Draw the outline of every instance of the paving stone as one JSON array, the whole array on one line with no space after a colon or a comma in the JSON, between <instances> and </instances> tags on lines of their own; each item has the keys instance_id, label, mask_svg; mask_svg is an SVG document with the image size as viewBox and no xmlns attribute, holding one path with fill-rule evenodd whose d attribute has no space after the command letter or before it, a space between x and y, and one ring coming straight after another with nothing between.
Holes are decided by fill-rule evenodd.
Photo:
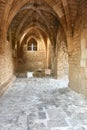
<instances>
[{"instance_id":1,"label":"paving stone","mask_svg":"<svg viewBox=\"0 0 87 130\"><path fill-rule=\"evenodd\" d=\"M64 120L60 120L62 119L58 120L50 120L47 122L47 126L48 128L59 127L64 127L68 126L67 122Z\"/></svg>"},{"instance_id":2,"label":"paving stone","mask_svg":"<svg viewBox=\"0 0 87 130\"><path fill-rule=\"evenodd\" d=\"M83 127L79 127L81 128L77 128L77 130L87 130Z\"/></svg>"},{"instance_id":3,"label":"paving stone","mask_svg":"<svg viewBox=\"0 0 87 130\"><path fill-rule=\"evenodd\" d=\"M75 128L69 128L66 130L86 130L85 127L75 127L77 128L73 127Z\"/></svg>"},{"instance_id":4,"label":"paving stone","mask_svg":"<svg viewBox=\"0 0 87 130\"><path fill-rule=\"evenodd\" d=\"M61 119L62 120L67 117L66 116L65 112L61 109L63 108L55 108L53 109L48 109L47 111L49 118L49 119L54 120L58 120L56 119L60 120Z\"/></svg>"},{"instance_id":5,"label":"paving stone","mask_svg":"<svg viewBox=\"0 0 87 130\"><path fill-rule=\"evenodd\" d=\"M24 78L17 78L12 87L8 89L8 91L2 97L0 100L0 130L87 130L87 99L68 88L60 85L62 83L58 83L61 81L56 80L49 78L50 79L42 78L44 79L38 78L32 78L28 79ZM60 82L62 82L66 82L62 81Z\"/></svg>"},{"instance_id":6,"label":"paving stone","mask_svg":"<svg viewBox=\"0 0 87 130\"><path fill-rule=\"evenodd\" d=\"M27 130L31 130L30 126L29 128L28 126Z\"/></svg>"},{"instance_id":7,"label":"paving stone","mask_svg":"<svg viewBox=\"0 0 87 130\"><path fill-rule=\"evenodd\" d=\"M35 121L36 117L37 116L33 113L30 113L27 117L27 122L28 126L31 125L33 125Z\"/></svg>"},{"instance_id":8,"label":"paving stone","mask_svg":"<svg viewBox=\"0 0 87 130\"><path fill-rule=\"evenodd\" d=\"M39 111L43 111L43 107L41 106L39 107L38 108Z\"/></svg>"},{"instance_id":9,"label":"paving stone","mask_svg":"<svg viewBox=\"0 0 87 130\"><path fill-rule=\"evenodd\" d=\"M39 118L40 119L46 119L46 115L45 112L38 112Z\"/></svg>"},{"instance_id":10,"label":"paving stone","mask_svg":"<svg viewBox=\"0 0 87 130\"><path fill-rule=\"evenodd\" d=\"M46 126L42 123L35 123L33 127L33 130L46 130Z\"/></svg>"},{"instance_id":11,"label":"paving stone","mask_svg":"<svg viewBox=\"0 0 87 130\"><path fill-rule=\"evenodd\" d=\"M18 119L16 123L17 125L22 127L26 127L27 122L26 121L27 117L26 119L26 116L22 116L22 115L18 117Z\"/></svg>"}]
</instances>

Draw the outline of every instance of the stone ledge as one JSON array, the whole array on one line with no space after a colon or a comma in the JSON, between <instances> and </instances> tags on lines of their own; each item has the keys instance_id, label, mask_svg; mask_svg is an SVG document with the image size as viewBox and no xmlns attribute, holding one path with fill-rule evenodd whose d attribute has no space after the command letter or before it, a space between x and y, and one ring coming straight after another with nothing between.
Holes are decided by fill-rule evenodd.
<instances>
[{"instance_id":1,"label":"stone ledge","mask_svg":"<svg viewBox=\"0 0 87 130\"><path fill-rule=\"evenodd\" d=\"M7 82L0 86L0 98L4 93L12 84L16 78L16 76L14 74Z\"/></svg>"}]
</instances>

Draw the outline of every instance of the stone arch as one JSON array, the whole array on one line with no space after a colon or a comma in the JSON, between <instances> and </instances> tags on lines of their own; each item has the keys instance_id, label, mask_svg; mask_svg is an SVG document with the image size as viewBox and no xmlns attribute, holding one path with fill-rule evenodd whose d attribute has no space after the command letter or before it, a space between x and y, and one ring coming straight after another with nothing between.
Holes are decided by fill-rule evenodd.
<instances>
[{"instance_id":1,"label":"stone arch","mask_svg":"<svg viewBox=\"0 0 87 130\"><path fill-rule=\"evenodd\" d=\"M47 37L49 37L50 40L50 36L49 36L47 31L43 28L44 27L40 25L36 26L35 24L34 29L36 28L37 32L40 34L39 30L43 31L43 33L45 33ZM20 38L24 35L23 34L27 33L26 34L31 30L33 29L32 25L31 27L29 26L24 30L25 31L21 33L18 40L16 41L20 41ZM26 36L25 34L24 38ZM30 28L29 29L29 27L30 27ZM20 43L21 43L22 42L20 42Z\"/></svg>"},{"instance_id":2,"label":"stone arch","mask_svg":"<svg viewBox=\"0 0 87 130\"><path fill-rule=\"evenodd\" d=\"M15 4L14 7L10 12L10 8L9 10L10 7L11 9L12 1L9 1L7 4L6 10L7 8L8 10L9 11L5 11L5 15L7 15L8 16L8 20L6 20L7 24L6 25L7 29L8 27L11 22L13 18L21 7L28 2L29 2L29 0L27 1L21 1L23 2L17 1L18 2L15 7ZM63 28L67 28L64 26L66 26L66 22L64 22L64 17L65 15L63 11L62 12L62 8L61 10L59 6L55 1L53 2L50 0L49 0L45 2L49 4L47 5L50 5L51 9L52 7L53 9L57 14L59 18L59 20L62 25L63 26L65 27ZM63 2L62 6L63 5L64 6L68 6L67 2L65 1L66 2L60 1L62 3ZM68 13L66 9L65 12L67 12L66 15ZM65 30L67 29L63 29ZM11 3L10 4L10 2L11 2ZM8 9L8 7L9 7L9 8ZM64 7L64 9L65 9L65 8ZM8 15L8 14L9 14L10 15ZM69 21L69 20L68 19L68 21Z\"/></svg>"},{"instance_id":3,"label":"stone arch","mask_svg":"<svg viewBox=\"0 0 87 130\"><path fill-rule=\"evenodd\" d=\"M33 38L29 40L27 44L27 49L30 51L35 51L33 50L37 51L38 50L37 45L38 45L37 41Z\"/></svg>"}]
</instances>

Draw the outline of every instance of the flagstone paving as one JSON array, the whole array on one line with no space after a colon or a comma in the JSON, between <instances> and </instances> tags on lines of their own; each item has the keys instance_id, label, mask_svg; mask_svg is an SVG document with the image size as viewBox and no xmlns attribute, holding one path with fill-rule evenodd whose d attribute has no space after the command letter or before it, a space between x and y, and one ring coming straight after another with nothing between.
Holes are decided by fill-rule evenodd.
<instances>
[{"instance_id":1,"label":"flagstone paving","mask_svg":"<svg viewBox=\"0 0 87 130\"><path fill-rule=\"evenodd\" d=\"M31 79L23 78L17 78L15 82L13 84L1 98L0 101L0 130L87 130L87 99L81 95L71 90L71 89L67 87L67 81L62 80L58 81L54 79L48 78L29 78Z\"/></svg>"}]
</instances>

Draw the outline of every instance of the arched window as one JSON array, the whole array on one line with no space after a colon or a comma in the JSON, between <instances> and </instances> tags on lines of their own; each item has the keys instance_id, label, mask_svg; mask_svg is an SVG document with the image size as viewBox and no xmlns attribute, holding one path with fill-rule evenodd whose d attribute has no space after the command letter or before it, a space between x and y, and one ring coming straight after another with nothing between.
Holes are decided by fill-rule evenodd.
<instances>
[{"instance_id":1,"label":"arched window","mask_svg":"<svg viewBox=\"0 0 87 130\"><path fill-rule=\"evenodd\" d=\"M37 51L37 44L36 40L32 39L28 42L28 48L27 46L28 51Z\"/></svg>"}]
</instances>

